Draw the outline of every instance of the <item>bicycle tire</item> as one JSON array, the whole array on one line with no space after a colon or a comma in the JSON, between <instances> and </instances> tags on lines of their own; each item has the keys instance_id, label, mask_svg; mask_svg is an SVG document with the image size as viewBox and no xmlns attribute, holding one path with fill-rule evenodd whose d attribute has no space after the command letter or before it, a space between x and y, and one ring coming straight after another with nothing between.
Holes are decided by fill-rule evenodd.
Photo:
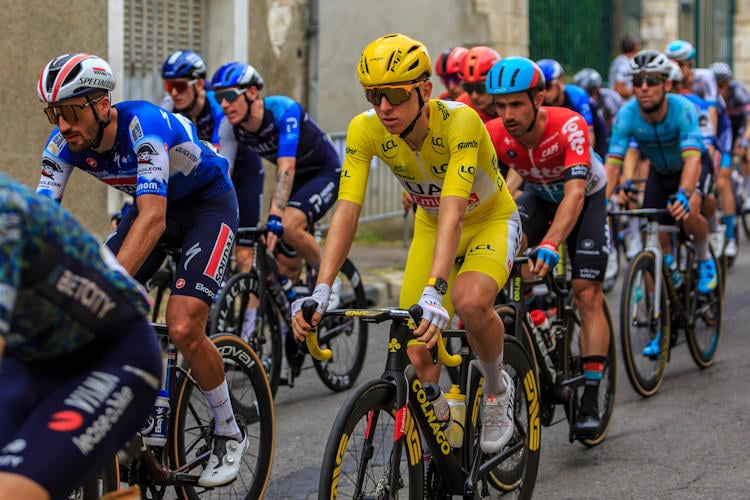
<instances>
[{"instance_id":1,"label":"bicycle tire","mask_svg":"<svg viewBox=\"0 0 750 500\"><path fill-rule=\"evenodd\" d=\"M616 343L611 315L605 296L602 303L604 313L609 329L609 345L604 369L599 387L598 406L601 425L600 431L596 436L584 438L579 437L575 438L587 447L595 446L601 443L607 435L614 409L617 377L617 360ZM566 380L582 375L583 371L581 360L580 343L581 322L574 299L571 299L572 312L567 318L565 342L563 349L563 373ZM572 424L577 415L575 411L570 412L570 408L577 409L582 389L579 389L569 396L574 400L572 406L565 405L568 422Z\"/></svg>"},{"instance_id":2,"label":"bicycle tire","mask_svg":"<svg viewBox=\"0 0 750 500\"><path fill-rule=\"evenodd\" d=\"M686 335L691 356L698 367L704 369L713 365L717 353L723 326L723 300L724 278L722 273L717 273L717 286L710 294L699 294L695 289L693 320L686 330ZM697 270L694 266L692 282L697 283ZM712 250L711 257L718 266L717 259Z\"/></svg>"},{"instance_id":3,"label":"bicycle tire","mask_svg":"<svg viewBox=\"0 0 750 500\"><path fill-rule=\"evenodd\" d=\"M323 383L332 390L338 392L351 388L355 383L364 365L368 340L368 324L358 318L331 317L323 320L318 329L318 340L321 347L333 350L333 355L329 361L312 360L317 373ZM341 302L338 308L361 309L368 307L366 292L362 280L361 275L351 260L347 258L344 262L339 273L341 284Z\"/></svg>"},{"instance_id":4,"label":"bicycle tire","mask_svg":"<svg viewBox=\"0 0 750 500\"><path fill-rule=\"evenodd\" d=\"M516 429L508 447L522 439L525 440L525 446L490 472L487 477L490 485L494 488L507 494L514 493L516 498L523 499L531 498L535 485L540 456L541 431L540 406L540 391L535 367L527 350L519 339L506 334L504 341L503 365L505 370L512 378L516 387L514 405L514 421ZM481 427L481 390L475 392L475 400L471 405L470 425L467 426L467 431L472 433L474 446L479 446Z\"/></svg>"},{"instance_id":5,"label":"bicycle tire","mask_svg":"<svg viewBox=\"0 0 750 500\"><path fill-rule=\"evenodd\" d=\"M233 334L239 337L241 333L247 307L251 300L260 305L260 284L256 270L248 272L235 274L224 285L220 291L210 313L208 333L212 335L223 333ZM255 331L248 339L248 343L262 361L263 367L268 377L273 396L277 392L280 382L283 351L280 321L273 306L263 308L259 307L258 312ZM260 313L261 309L265 309L265 314Z\"/></svg>"},{"instance_id":6,"label":"bicycle tire","mask_svg":"<svg viewBox=\"0 0 750 500\"><path fill-rule=\"evenodd\" d=\"M621 297L620 316L621 347L626 373L633 389L643 397L649 397L656 393L662 385L669 356L671 332L672 327L667 284L665 279L670 279L665 272L662 281L660 307L661 314L658 320L653 318L653 295L647 291L654 286L656 274L655 256L649 252L641 252L634 258L629 267ZM644 348L659 335L659 356L651 357L643 355Z\"/></svg>"},{"instance_id":7,"label":"bicycle tire","mask_svg":"<svg viewBox=\"0 0 750 500\"><path fill-rule=\"evenodd\" d=\"M399 492L386 491L390 481L386 474L390 465L389 457L392 450L396 408L396 387L390 382L378 379L364 383L351 394L341 408L333 424L324 452L320 476L318 498L322 499L347 498L399 498ZM424 496L424 463L418 429L409 409L405 413L402 459L399 470L402 479L401 483L411 500L422 500ZM367 445L369 453L363 454L362 444ZM364 435L368 430L370 439L367 444ZM360 491L355 491L358 484Z\"/></svg>"},{"instance_id":8,"label":"bicycle tire","mask_svg":"<svg viewBox=\"0 0 750 500\"><path fill-rule=\"evenodd\" d=\"M232 334L220 334L210 337L223 357L228 387L237 422L249 441L237 479L229 484L211 489L204 489L198 486L175 485L179 497L188 499L227 498L257 499L262 497L269 480L275 445L275 423L273 399L269 384L260 359L244 341ZM195 380L189 374L178 381L177 399L170 422L171 446L169 450L171 467L176 470L212 448L214 428L213 413Z\"/></svg>"}]
</instances>

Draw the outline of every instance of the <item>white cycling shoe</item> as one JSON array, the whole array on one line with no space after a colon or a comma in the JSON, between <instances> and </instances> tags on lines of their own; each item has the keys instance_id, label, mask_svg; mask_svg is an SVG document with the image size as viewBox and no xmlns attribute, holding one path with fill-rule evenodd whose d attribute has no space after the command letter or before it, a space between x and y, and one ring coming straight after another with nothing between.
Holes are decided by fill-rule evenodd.
<instances>
[{"instance_id":1,"label":"white cycling shoe","mask_svg":"<svg viewBox=\"0 0 750 500\"><path fill-rule=\"evenodd\" d=\"M249 439L244 434L242 440L238 442L235 438L220 436L214 436L213 450L205 467L198 481L199 485L205 487L215 487L227 484L235 480L238 474L243 455L247 447Z\"/></svg>"}]
</instances>

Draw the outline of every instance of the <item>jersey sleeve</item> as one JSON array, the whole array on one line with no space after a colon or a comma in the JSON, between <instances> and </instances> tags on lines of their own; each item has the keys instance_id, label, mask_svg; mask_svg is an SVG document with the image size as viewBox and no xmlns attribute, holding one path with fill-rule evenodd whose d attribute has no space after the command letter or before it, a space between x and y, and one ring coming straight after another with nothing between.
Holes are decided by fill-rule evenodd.
<instances>
[{"instance_id":1,"label":"jersey sleeve","mask_svg":"<svg viewBox=\"0 0 750 500\"><path fill-rule=\"evenodd\" d=\"M9 332L17 295L17 291L20 285L21 275L21 264L23 260L22 240L23 228L23 213L16 204L16 198L11 191L6 193L0 192L0 235L4 235L0 240L0 336L3 336Z\"/></svg>"},{"instance_id":2,"label":"jersey sleeve","mask_svg":"<svg viewBox=\"0 0 750 500\"><path fill-rule=\"evenodd\" d=\"M59 130L55 128L49 139L43 151L41 165L41 176L37 188L37 192L59 202L62 200L65 187L74 168L69 157L69 150L66 142Z\"/></svg>"},{"instance_id":3,"label":"jersey sleeve","mask_svg":"<svg viewBox=\"0 0 750 500\"><path fill-rule=\"evenodd\" d=\"M152 108L158 111L142 112L137 115L133 115L127 127L132 148L137 158L137 173L135 197L146 194L162 196L167 197L167 188L170 172L169 150L173 145L174 139L165 132L172 130L167 116L167 112L158 108ZM179 121L188 119L180 115L172 114Z\"/></svg>"},{"instance_id":4,"label":"jersey sleeve","mask_svg":"<svg viewBox=\"0 0 750 500\"><path fill-rule=\"evenodd\" d=\"M479 141L491 142L487 129L481 119L467 107L453 109L452 114L449 137L450 158L440 196L457 196L468 199L471 194L479 163Z\"/></svg>"},{"instance_id":5,"label":"jersey sleeve","mask_svg":"<svg viewBox=\"0 0 750 500\"><path fill-rule=\"evenodd\" d=\"M233 126L229 123L228 119L224 118L221 121L218 127L219 153L224 156L228 160L230 171L234 168L234 164L237 156L238 142L234 132Z\"/></svg>"},{"instance_id":6,"label":"jersey sleeve","mask_svg":"<svg viewBox=\"0 0 750 500\"><path fill-rule=\"evenodd\" d=\"M338 198L362 205L363 203L369 175L371 161L376 151L374 146L375 142L370 128L379 124L373 123L376 118L373 111L368 111L356 116L350 122L347 133L344 159L341 172Z\"/></svg>"},{"instance_id":7,"label":"jersey sleeve","mask_svg":"<svg viewBox=\"0 0 750 500\"><path fill-rule=\"evenodd\" d=\"M297 157L297 150L300 139L301 131L301 123L303 112L300 104L291 99L280 96L275 96L271 98L266 98L266 102L273 114L275 123L279 131L279 135L278 152L277 157Z\"/></svg>"},{"instance_id":8,"label":"jersey sleeve","mask_svg":"<svg viewBox=\"0 0 750 500\"><path fill-rule=\"evenodd\" d=\"M670 105L673 103L679 106L678 113L678 119L680 130L680 144L681 154L683 158L694 155L700 155L704 147L702 137L697 109L695 105L686 98L682 98L678 100L670 101Z\"/></svg>"},{"instance_id":9,"label":"jersey sleeve","mask_svg":"<svg viewBox=\"0 0 750 500\"><path fill-rule=\"evenodd\" d=\"M589 103L589 96L582 88L570 85L566 85L566 90L569 89L568 91L575 110L577 112L583 117L586 123L591 127L594 123L594 119L590 104Z\"/></svg>"},{"instance_id":10,"label":"jersey sleeve","mask_svg":"<svg viewBox=\"0 0 750 500\"><path fill-rule=\"evenodd\" d=\"M588 127L582 116L575 114L566 121L560 129L563 137L562 141L565 153L564 166L564 176L565 180L578 179L586 179L590 168L591 160L591 150L589 142Z\"/></svg>"},{"instance_id":11,"label":"jersey sleeve","mask_svg":"<svg viewBox=\"0 0 750 500\"><path fill-rule=\"evenodd\" d=\"M611 131L610 140L606 161L615 163L622 164L632 136L630 128L631 121L630 116L632 106L626 103L616 114Z\"/></svg>"}]
</instances>

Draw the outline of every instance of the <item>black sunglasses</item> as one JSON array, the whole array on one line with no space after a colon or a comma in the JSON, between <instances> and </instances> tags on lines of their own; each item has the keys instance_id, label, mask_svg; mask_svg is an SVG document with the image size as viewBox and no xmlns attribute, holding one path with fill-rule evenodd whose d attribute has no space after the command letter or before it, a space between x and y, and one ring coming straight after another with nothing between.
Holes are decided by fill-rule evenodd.
<instances>
[{"instance_id":1,"label":"black sunglasses","mask_svg":"<svg viewBox=\"0 0 750 500\"><path fill-rule=\"evenodd\" d=\"M557 81L556 79L552 79L545 82L545 87L544 85L545 90L549 91L552 87L556 85Z\"/></svg>"},{"instance_id":2,"label":"black sunglasses","mask_svg":"<svg viewBox=\"0 0 750 500\"><path fill-rule=\"evenodd\" d=\"M480 95L486 93L486 86L485 82L478 83L462 82L462 88L469 94L475 92Z\"/></svg>"},{"instance_id":3,"label":"black sunglasses","mask_svg":"<svg viewBox=\"0 0 750 500\"><path fill-rule=\"evenodd\" d=\"M632 82L634 87L640 87L643 85L644 81L648 87L653 87L658 85L664 82L665 80L663 77L650 75L648 76L633 76Z\"/></svg>"},{"instance_id":4,"label":"black sunglasses","mask_svg":"<svg viewBox=\"0 0 750 500\"><path fill-rule=\"evenodd\" d=\"M222 100L226 99L228 103L233 103L238 97L244 93L248 89L242 88L225 88L227 89L219 90L215 91L214 96L215 101L219 104L221 104Z\"/></svg>"}]
</instances>

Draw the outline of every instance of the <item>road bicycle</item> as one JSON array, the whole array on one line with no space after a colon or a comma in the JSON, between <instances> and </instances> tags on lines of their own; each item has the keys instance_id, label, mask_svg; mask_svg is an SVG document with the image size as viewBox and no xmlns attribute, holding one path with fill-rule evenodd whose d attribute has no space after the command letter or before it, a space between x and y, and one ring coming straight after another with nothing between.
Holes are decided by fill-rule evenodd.
<instances>
[{"instance_id":1,"label":"road bicycle","mask_svg":"<svg viewBox=\"0 0 750 500\"><path fill-rule=\"evenodd\" d=\"M661 225L657 220L658 216L669 213L667 209L641 209L625 211L628 215L647 218L645 248L631 261L622 291L620 314L622 351L627 374L633 388L643 397L651 396L658 391L663 381L666 367L671 355L671 348L677 343L679 332L684 332L692 358L700 368L708 368L714 363L722 330L723 289L724 285L720 264L711 248L711 256L717 269L717 286L710 294L701 294L695 289L698 279L696 253L694 247L682 230L675 225ZM659 232L669 232L676 241L676 261L679 265L678 272L682 283L679 288L675 286L671 273L663 263L663 253L659 240Z\"/></svg>"},{"instance_id":2,"label":"road bicycle","mask_svg":"<svg viewBox=\"0 0 750 500\"><path fill-rule=\"evenodd\" d=\"M305 344L296 341L291 332L290 300L281 285L276 257L266 249L265 238L269 230L266 224L259 228L239 228L238 233L243 243L254 247L253 267L249 272L236 274L227 280L218 295L209 317L209 333L228 333L238 335L242 332L248 306L257 305L255 325L248 337L248 342L258 354L268 375L271 388L275 395L282 378L282 357L286 358L289 368L285 383L293 388L295 378L300 375L307 352ZM334 352L334 356L327 361L313 360L313 365L320 378L326 386L335 391L344 391L354 384L364 364L368 335L368 327L366 323L355 318L329 318L321 324L320 343ZM359 272L351 260L346 259L338 275L340 305L344 307L365 308L371 303ZM309 296L317 278L315 269L307 266L300 283L293 289L301 296ZM281 244L276 248L289 258L297 255Z\"/></svg>"},{"instance_id":3,"label":"road bicycle","mask_svg":"<svg viewBox=\"0 0 750 500\"><path fill-rule=\"evenodd\" d=\"M566 274L566 244L561 244L559 248L561 258L554 273L547 273L542 280L523 280L522 268L531 258L526 256L516 258L508 281L506 297L507 301L496 308L506 327L506 335L511 334L520 341L530 354L539 375L541 402L541 425L548 426L555 424L554 415L556 405L563 405L569 427L568 436L571 443L576 440L589 447L597 445L603 441L608 431L614 409L617 377L617 361L615 335L607 299L603 298L603 309L609 329L609 347L599 389L598 404L600 423L599 431L592 435L576 435L573 425L579 413L580 397L583 391L584 380L580 346L581 342L581 319ZM544 314L551 313L549 329L540 333L531 319L525 298L530 289L544 283L550 294L542 300L549 308Z\"/></svg>"},{"instance_id":4,"label":"road bicycle","mask_svg":"<svg viewBox=\"0 0 750 500\"><path fill-rule=\"evenodd\" d=\"M163 388L168 395L170 412L167 420L166 443L162 446L148 446L140 431L127 442L122 451L107 466L99 477L85 486L70 498L98 499L100 494L118 490L121 484L138 485L145 499L163 499L171 486L179 498L188 499L233 498L256 499L262 497L269 479L274 450L275 430L274 406L266 375L259 359L250 347L237 336L226 334L213 335L211 339L221 353L236 421L249 442L236 480L224 486L209 488L198 486L199 476L213 449L214 431L213 413L192 373L186 368L168 334L166 325L154 324L166 353Z\"/></svg>"},{"instance_id":5,"label":"road bicycle","mask_svg":"<svg viewBox=\"0 0 750 500\"><path fill-rule=\"evenodd\" d=\"M458 355L449 355L440 341L437 358L447 365L460 366L461 378L459 390L465 396L466 406L463 439L460 446L451 448L445 433L441 430L423 387L407 357L406 346L415 339L409 323L413 316L421 317L421 307L413 306L411 312L393 308L367 309L337 309L324 312L324 318L357 318L368 323L391 322L385 368L381 377L364 383L353 392L342 406L333 424L323 456L319 486L319 498L384 498L437 499L460 495L468 499L488 496L490 488L517 498L530 498L535 484L540 452L539 393L535 371L531 359L519 341L506 334L504 341L504 368L511 377L515 386L514 414L515 428L512 439L504 449L493 455L483 454L479 445L482 422L482 374L467 343ZM310 333L307 344L314 355L324 357L330 354L319 350L315 344L316 334ZM311 318L316 303L310 301L303 306L304 317ZM465 330L444 330L443 336L465 337Z\"/></svg>"}]
</instances>

